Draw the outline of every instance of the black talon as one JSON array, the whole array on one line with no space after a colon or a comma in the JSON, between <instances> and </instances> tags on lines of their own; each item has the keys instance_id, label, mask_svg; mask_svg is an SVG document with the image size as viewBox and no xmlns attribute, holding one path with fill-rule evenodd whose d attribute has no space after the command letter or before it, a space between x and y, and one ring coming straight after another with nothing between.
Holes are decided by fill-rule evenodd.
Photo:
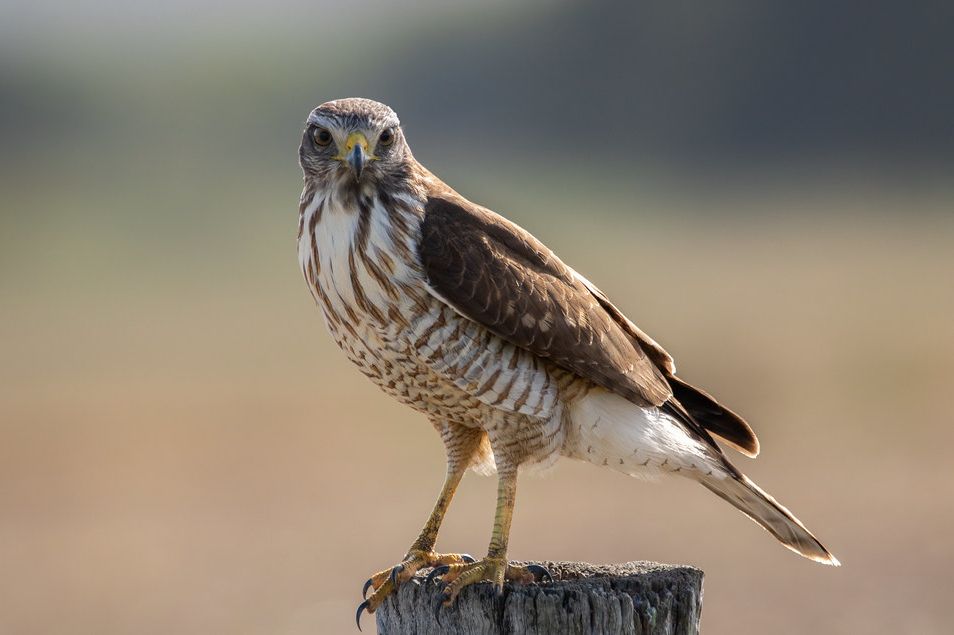
<instances>
[{"instance_id":1,"label":"black talon","mask_svg":"<svg viewBox=\"0 0 954 635\"><path fill-rule=\"evenodd\" d=\"M460 556L463 561L468 564L472 564L473 563L477 560L468 554L461 554Z\"/></svg>"},{"instance_id":2,"label":"black talon","mask_svg":"<svg viewBox=\"0 0 954 635\"><path fill-rule=\"evenodd\" d=\"M404 564L399 564L392 568L390 575L390 580L392 585L397 586L397 577L404 569Z\"/></svg>"},{"instance_id":3,"label":"black talon","mask_svg":"<svg viewBox=\"0 0 954 635\"><path fill-rule=\"evenodd\" d=\"M525 568L533 574L541 581L552 582L553 578L549 571L544 567L540 565L534 564L530 564Z\"/></svg>"},{"instance_id":4,"label":"black talon","mask_svg":"<svg viewBox=\"0 0 954 635\"><path fill-rule=\"evenodd\" d=\"M365 599L358 607L356 613L356 624L359 631L362 631L360 621L363 611L368 609L369 605L369 601Z\"/></svg>"},{"instance_id":5,"label":"black talon","mask_svg":"<svg viewBox=\"0 0 954 635\"><path fill-rule=\"evenodd\" d=\"M367 597L367 593L368 589L372 586L372 580L373 579L369 578L364 585L362 591L362 595L365 600Z\"/></svg>"},{"instance_id":6,"label":"black talon","mask_svg":"<svg viewBox=\"0 0 954 635\"><path fill-rule=\"evenodd\" d=\"M442 565L435 568L430 572L425 580L425 586L430 584L433 579L438 576L441 576L447 573L451 568L447 565Z\"/></svg>"}]
</instances>

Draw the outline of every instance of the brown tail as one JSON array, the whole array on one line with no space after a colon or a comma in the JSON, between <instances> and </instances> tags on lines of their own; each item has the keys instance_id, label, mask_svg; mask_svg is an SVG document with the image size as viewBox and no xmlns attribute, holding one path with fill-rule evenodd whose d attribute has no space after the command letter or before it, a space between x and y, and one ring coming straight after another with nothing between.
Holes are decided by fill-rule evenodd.
<instances>
[{"instance_id":1,"label":"brown tail","mask_svg":"<svg viewBox=\"0 0 954 635\"><path fill-rule=\"evenodd\" d=\"M714 476L705 478L700 481L705 487L733 505L777 538L783 545L801 555L817 562L834 566L840 566L839 562L806 528L793 514L743 474L737 476L727 475L720 478Z\"/></svg>"}]
</instances>

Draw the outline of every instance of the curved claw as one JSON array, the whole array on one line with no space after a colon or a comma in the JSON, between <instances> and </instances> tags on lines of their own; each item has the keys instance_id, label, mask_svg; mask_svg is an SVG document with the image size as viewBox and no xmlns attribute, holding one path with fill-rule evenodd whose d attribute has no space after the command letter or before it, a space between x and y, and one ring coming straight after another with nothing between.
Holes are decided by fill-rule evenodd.
<instances>
[{"instance_id":1,"label":"curved claw","mask_svg":"<svg viewBox=\"0 0 954 635\"><path fill-rule=\"evenodd\" d=\"M553 578L549 571L544 567L540 565L534 564L530 564L525 567L530 572L541 581L552 582Z\"/></svg>"},{"instance_id":2,"label":"curved claw","mask_svg":"<svg viewBox=\"0 0 954 635\"><path fill-rule=\"evenodd\" d=\"M438 576L441 576L447 573L451 568L447 565L443 565L434 568L428 575L425 580L425 586L429 585L432 581L432 580Z\"/></svg>"},{"instance_id":3,"label":"curved claw","mask_svg":"<svg viewBox=\"0 0 954 635\"><path fill-rule=\"evenodd\" d=\"M365 600L367 597L367 593L368 589L372 587L373 583L371 578L369 578L365 583L362 589L362 596Z\"/></svg>"},{"instance_id":4,"label":"curved claw","mask_svg":"<svg viewBox=\"0 0 954 635\"><path fill-rule=\"evenodd\" d=\"M362 631L360 622L363 611L367 610L369 605L369 601L365 600L358 606L355 617L358 630Z\"/></svg>"},{"instance_id":5,"label":"curved claw","mask_svg":"<svg viewBox=\"0 0 954 635\"><path fill-rule=\"evenodd\" d=\"M404 570L404 564L399 564L392 568L390 575L390 580L393 586L397 586L397 578L400 573Z\"/></svg>"},{"instance_id":6,"label":"curved claw","mask_svg":"<svg viewBox=\"0 0 954 635\"><path fill-rule=\"evenodd\" d=\"M477 562L475 561L477 560L468 554L460 554L461 559L467 564L471 564Z\"/></svg>"}]
</instances>

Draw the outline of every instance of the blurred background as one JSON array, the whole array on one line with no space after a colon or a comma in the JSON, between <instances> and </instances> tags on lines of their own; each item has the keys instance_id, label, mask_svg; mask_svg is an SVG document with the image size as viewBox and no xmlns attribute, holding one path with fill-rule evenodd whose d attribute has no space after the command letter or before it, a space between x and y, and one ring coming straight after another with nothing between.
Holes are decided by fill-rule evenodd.
<instances>
[{"instance_id":1,"label":"blurred background","mask_svg":"<svg viewBox=\"0 0 954 635\"><path fill-rule=\"evenodd\" d=\"M610 562L644 559L693 564L706 571L705 633L950 633L954 532L951 392L954 379L954 5L948 2L645 2L641 3L487 2L167 2L3 0L0 12L0 632L22 634L349 633L363 580L402 556L431 508L443 475L443 447L425 420L376 391L335 349L298 271L295 242L300 178L296 152L303 120L313 105L356 94L385 101L398 111L417 157L461 192L526 226L599 286L677 358L681 375L713 392L752 421L763 443L760 458L735 462L800 516L845 565L832 570L795 557L722 501L685 480L650 485L582 464L563 463L545 477L521 479L510 557ZM469 475L451 511L438 545L445 550L484 553L492 522L495 480Z\"/></svg>"}]
</instances>

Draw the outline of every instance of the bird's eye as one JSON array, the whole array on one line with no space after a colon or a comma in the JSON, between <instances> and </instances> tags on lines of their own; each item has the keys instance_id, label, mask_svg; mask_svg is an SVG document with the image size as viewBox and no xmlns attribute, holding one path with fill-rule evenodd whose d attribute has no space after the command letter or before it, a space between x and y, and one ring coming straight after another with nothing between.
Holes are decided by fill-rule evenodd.
<instances>
[{"instance_id":1,"label":"bird's eye","mask_svg":"<svg viewBox=\"0 0 954 635\"><path fill-rule=\"evenodd\" d=\"M386 129L380 134L379 138L378 143L383 146L390 146L394 141L395 135L391 129Z\"/></svg>"},{"instance_id":2,"label":"bird's eye","mask_svg":"<svg viewBox=\"0 0 954 635\"><path fill-rule=\"evenodd\" d=\"M320 146L328 146L332 141L332 136L330 132L326 129L321 127L317 127L313 133L313 137L316 144Z\"/></svg>"}]
</instances>

